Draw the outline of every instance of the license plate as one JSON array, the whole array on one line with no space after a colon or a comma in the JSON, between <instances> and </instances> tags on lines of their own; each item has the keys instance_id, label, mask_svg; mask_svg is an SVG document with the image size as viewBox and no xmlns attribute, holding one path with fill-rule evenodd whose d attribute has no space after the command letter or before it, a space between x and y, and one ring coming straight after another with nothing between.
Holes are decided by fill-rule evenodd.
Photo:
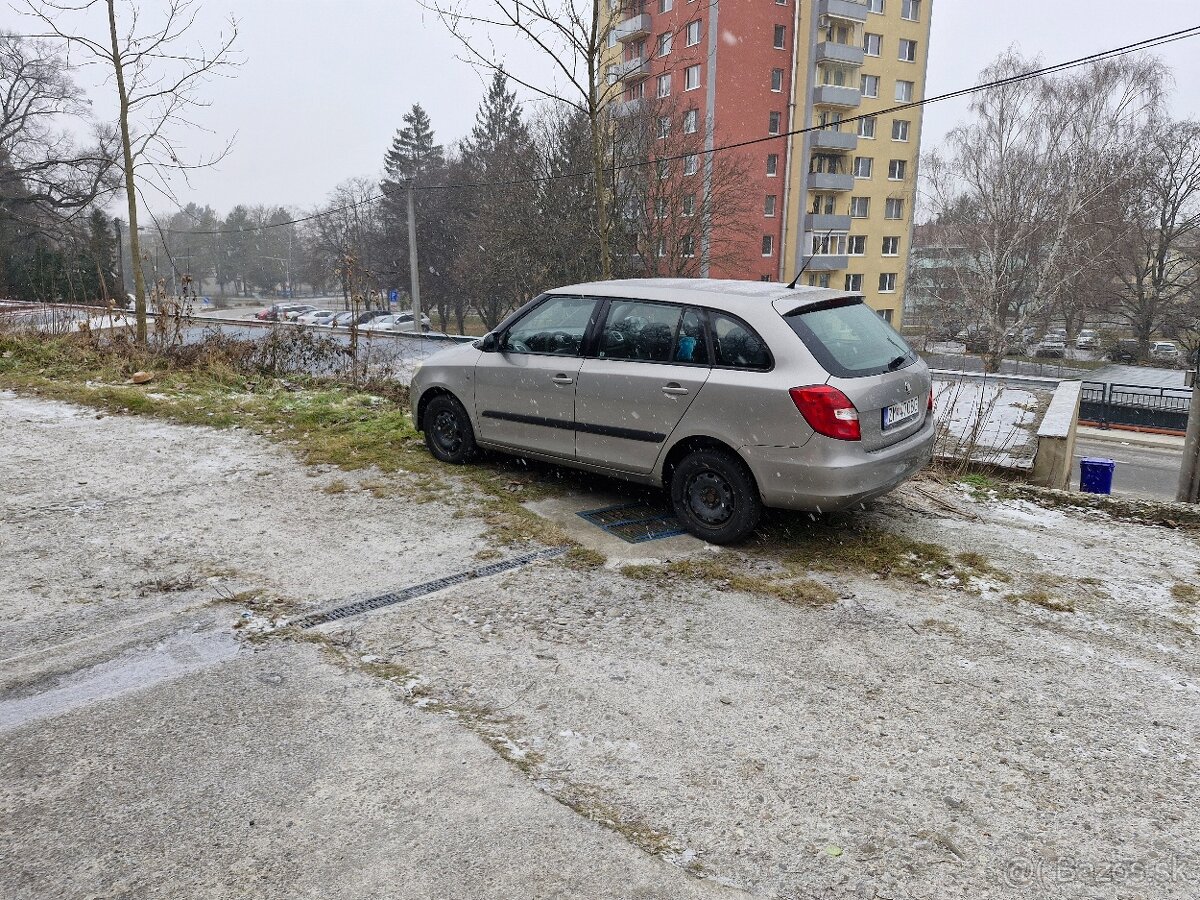
<instances>
[{"instance_id":1,"label":"license plate","mask_svg":"<svg viewBox=\"0 0 1200 900\"><path fill-rule=\"evenodd\" d=\"M887 431L917 417L920 411L920 397L914 397L882 409L882 430Z\"/></svg>"}]
</instances>

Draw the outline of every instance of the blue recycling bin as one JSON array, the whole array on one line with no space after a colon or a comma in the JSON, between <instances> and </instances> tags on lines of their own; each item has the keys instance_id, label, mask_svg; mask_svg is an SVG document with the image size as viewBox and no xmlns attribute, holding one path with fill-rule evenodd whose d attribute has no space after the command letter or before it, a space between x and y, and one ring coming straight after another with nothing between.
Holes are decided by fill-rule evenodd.
<instances>
[{"instance_id":1,"label":"blue recycling bin","mask_svg":"<svg viewBox=\"0 0 1200 900\"><path fill-rule=\"evenodd\" d=\"M1113 477L1116 464L1114 460L1103 458L1081 458L1080 463L1080 488L1083 492L1108 495L1112 492Z\"/></svg>"}]
</instances>

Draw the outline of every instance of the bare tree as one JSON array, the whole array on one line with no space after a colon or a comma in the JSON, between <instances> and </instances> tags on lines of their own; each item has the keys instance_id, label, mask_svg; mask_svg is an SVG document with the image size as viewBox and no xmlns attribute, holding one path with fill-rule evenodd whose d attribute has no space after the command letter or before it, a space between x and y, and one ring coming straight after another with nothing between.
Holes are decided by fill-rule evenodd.
<instances>
[{"instance_id":1,"label":"bare tree","mask_svg":"<svg viewBox=\"0 0 1200 900\"><path fill-rule=\"evenodd\" d=\"M1200 123L1159 120L1145 130L1135 170L1136 178L1129 192L1120 230L1110 246L1107 283L1113 311L1127 322L1137 337L1140 357L1145 359L1152 336L1170 324L1179 329L1193 306L1200 278L1200 265L1194 252L1200 237Z\"/></svg>"},{"instance_id":2,"label":"bare tree","mask_svg":"<svg viewBox=\"0 0 1200 900\"><path fill-rule=\"evenodd\" d=\"M220 34L211 51L191 37L200 11L199 0L164 0L158 21L147 26L137 0L23 0L28 13L48 27L49 35L65 41L70 49L79 51L110 73L118 102L117 127L119 134L134 275L138 341L146 340L146 284L139 265L138 215L140 191L148 188L177 203L170 178L217 162L227 154L230 144L210 156L185 162L181 155L177 130L199 128L189 117L197 108L208 106L197 91L211 77L229 74L238 63L231 53L237 34L237 21L229 19L229 32Z\"/></svg>"},{"instance_id":3,"label":"bare tree","mask_svg":"<svg viewBox=\"0 0 1200 900\"><path fill-rule=\"evenodd\" d=\"M1018 328L1049 315L1084 272L1099 265L1105 249L1099 242L1075 240L1080 228L1095 227L1103 217L1106 203L1131 178L1142 129L1157 116L1164 77L1160 62L1125 58L1095 64L1078 74L1013 82L982 92L972 104L972 120L950 132L946 155L933 154L924 169L935 220L954 233L960 247L945 270L953 279L970 317L988 333L987 367L995 372ZM981 74L988 81L1029 72L1038 66L1009 51Z\"/></svg>"},{"instance_id":4,"label":"bare tree","mask_svg":"<svg viewBox=\"0 0 1200 900\"><path fill-rule=\"evenodd\" d=\"M705 265L729 266L740 260L746 240L752 236L748 169L743 159L732 154L713 155L710 162L705 153L705 135L694 116L668 97L651 102L635 115L621 117L614 127L618 167L616 216L624 228L628 254L636 261L641 274L652 276L698 277Z\"/></svg>"},{"instance_id":5,"label":"bare tree","mask_svg":"<svg viewBox=\"0 0 1200 900\"><path fill-rule=\"evenodd\" d=\"M507 78L539 96L568 105L585 116L589 125L595 229L602 279L613 277L613 224L611 179L602 175L610 168L611 150L609 123L609 106L622 95L622 83L607 72L606 61L617 14L609 0L422 0L424 7L435 13L462 46L465 60L490 71L503 71ZM494 38L514 37L536 52L532 58L550 66L556 75L555 83L547 84L539 77L520 70L497 54Z\"/></svg>"}]
</instances>

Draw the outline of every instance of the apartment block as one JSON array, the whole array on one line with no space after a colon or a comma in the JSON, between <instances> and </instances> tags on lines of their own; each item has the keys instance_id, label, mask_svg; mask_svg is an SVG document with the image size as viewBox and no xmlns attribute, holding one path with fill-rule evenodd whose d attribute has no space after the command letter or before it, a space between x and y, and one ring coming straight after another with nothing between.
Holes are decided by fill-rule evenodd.
<instances>
[{"instance_id":1,"label":"apartment block","mask_svg":"<svg viewBox=\"0 0 1200 900\"><path fill-rule=\"evenodd\" d=\"M707 148L757 141L724 153L736 154L749 198L736 226L715 224L731 233L706 235L701 274L706 277L790 281L802 270L801 283L856 290L888 320L899 324L903 304L922 125L922 107L887 113L889 108L924 99L932 0L636 0L613 3L611 76L624 90L614 110L617 117L666 98L685 108L687 122L703 131ZM706 253L708 246L721 246L722 253Z\"/></svg>"}]
</instances>

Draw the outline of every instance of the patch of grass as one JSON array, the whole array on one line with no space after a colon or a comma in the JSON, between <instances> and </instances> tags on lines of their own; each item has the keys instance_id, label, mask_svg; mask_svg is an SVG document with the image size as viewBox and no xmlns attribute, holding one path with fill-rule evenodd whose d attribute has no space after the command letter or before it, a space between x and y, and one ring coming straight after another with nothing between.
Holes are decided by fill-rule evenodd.
<instances>
[{"instance_id":1,"label":"patch of grass","mask_svg":"<svg viewBox=\"0 0 1200 900\"><path fill-rule=\"evenodd\" d=\"M827 586L810 578L791 574L767 575L751 571L746 568L715 559L700 559L692 558L679 560L660 565L629 565L621 568L621 574L632 579L651 582L664 587L680 581L703 584L776 599L795 605L806 606L823 606L836 602L837 594Z\"/></svg>"},{"instance_id":2,"label":"patch of grass","mask_svg":"<svg viewBox=\"0 0 1200 900\"><path fill-rule=\"evenodd\" d=\"M568 567L581 571L595 570L603 567L607 562L607 557L597 551L587 548L576 546L569 549L562 559Z\"/></svg>"},{"instance_id":3,"label":"patch of grass","mask_svg":"<svg viewBox=\"0 0 1200 900\"><path fill-rule=\"evenodd\" d=\"M344 493L348 490L348 485L343 479L337 479L326 485L322 490L323 494L336 495Z\"/></svg>"},{"instance_id":4,"label":"patch of grass","mask_svg":"<svg viewBox=\"0 0 1200 900\"><path fill-rule=\"evenodd\" d=\"M1013 603L1019 603L1023 602L1031 604L1056 612L1075 612L1075 607L1072 601L1064 597L1057 597L1040 588L1034 588L1021 593L1010 593L1005 596L1006 600Z\"/></svg>"},{"instance_id":5,"label":"patch of grass","mask_svg":"<svg viewBox=\"0 0 1200 900\"><path fill-rule=\"evenodd\" d=\"M970 473L962 476L959 480L977 490L985 491L994 488L996 484L995 480L983 474L975 473Z\"/></svg>"},{"instance_id":6,"label":"patch of grass","mask_svg":"<svg viewBox=\"0 0 1200 900\"><path fill-rule=\"evenodd\" d=\"M1178 602L1188 604L1194 604L1200 601L1200 588L1192 584L1184 582L1176 582L1171 589L1171 596Z\"/></svg>"}]
</instances>

